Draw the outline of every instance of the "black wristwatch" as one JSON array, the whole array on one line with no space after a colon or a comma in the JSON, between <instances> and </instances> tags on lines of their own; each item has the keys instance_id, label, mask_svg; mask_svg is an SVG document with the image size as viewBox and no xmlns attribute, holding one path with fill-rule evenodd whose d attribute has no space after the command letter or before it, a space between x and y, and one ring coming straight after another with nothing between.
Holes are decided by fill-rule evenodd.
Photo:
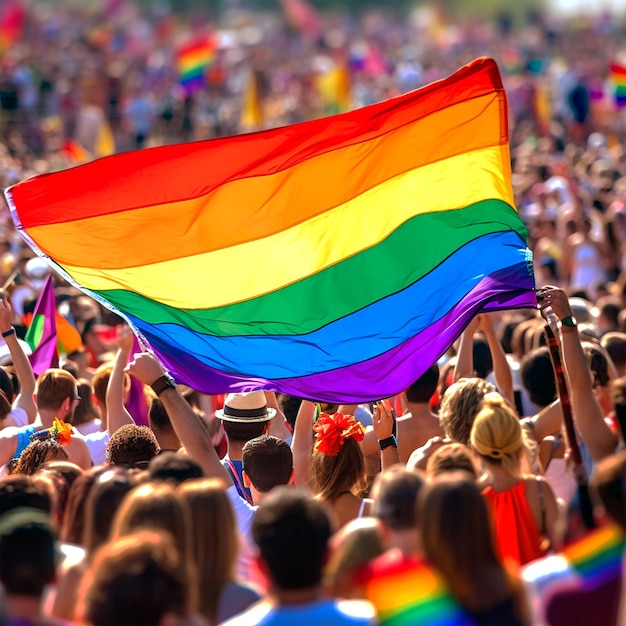
<instances>
[{"instance_id":1,"label":"black wristwatch","mask_svg":"<svg viewBox=\"0 0 626 626\"><path fill-rule=\"evenodd\" d=\"M169 388L175 388L176 384L173 378L168 374L164 374L158 378L150 385L155 394L158 396L164 391Z\"/></svg>"},{"instance_id":2,"label":"black wristwatch","mask_svg":"<svg viewBox=\"0 0 626 626\"><path fill-rule=\"evenodd\" d=\"M398 447L398 443L396 437L392 435L392 436L386 438L378 441L381 452L382 451L389 447L393 447L397 448Z\"/></svg>"}]
</instances>

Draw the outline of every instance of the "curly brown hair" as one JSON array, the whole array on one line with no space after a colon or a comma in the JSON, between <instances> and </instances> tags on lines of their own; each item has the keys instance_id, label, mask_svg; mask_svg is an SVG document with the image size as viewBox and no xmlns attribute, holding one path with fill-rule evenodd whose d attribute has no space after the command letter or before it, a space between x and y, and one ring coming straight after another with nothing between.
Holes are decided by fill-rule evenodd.
<instances>
[{"instance_id":1,"label":"curly brown hair","mask_svg":"<svg viewBox=\"0 0 626 626\"><path fill-rule=\"evenodd\" d=\"M63 447L53 438L47 438L45 439L37 439L33 441L24 449L19 458L13 473L20 474L33 475L47 463L52 461L65 460L69 458L67 453Z\"/></svg>"},{"instance_id":2,"label":"curly brown hair","mask_svg":"<svg viewBox=\"0 0 626 626\"><path fill-rule=\"evenodd\" d=\"M160 452L160 447L155 435L149 427L132 424L126 424L117 430L112 436L106 447L106 456L109 463L113 465L126 465L135 467L139 465L145 465L155 456Z\"/></svg>"}]
</instances>

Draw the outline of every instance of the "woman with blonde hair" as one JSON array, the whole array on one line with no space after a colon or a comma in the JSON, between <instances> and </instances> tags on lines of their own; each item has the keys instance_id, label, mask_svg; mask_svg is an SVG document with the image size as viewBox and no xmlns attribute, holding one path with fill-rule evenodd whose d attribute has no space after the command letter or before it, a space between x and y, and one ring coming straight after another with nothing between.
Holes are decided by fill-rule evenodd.
<instances>
[{"instance_id":1,"label":"woman with blonde hair","mask_svg":"<svg viewBox=\"0 0 626 626\"><path fill-rule=\"evenodd\" d=\"M423 550L428 560L442 575L450 592L469 615L472 623L489 625L496 624L518 625L530 623L529 609L526 596L521 582L507 571L495 548L492 524L486 504L477 485L464 477L439 479L426 486L420 493L417 506Z\"/></svg>"},{"instance_id":2,"label":"woman with blonde hair","mask_svg":"<svg viewBox=\"0 0 626 626\"><path fill-rule=\"evenodd\" d=\"M522 473L522 463L527 450L519 419L498 393L485 395L482 408L474 421L471 433L471 445L479 457L488 476L488 486L482 491L491 510L495 522L497 547L501 557L522 565L545 555L548 546L557 547L558 504L549 483L542 477Z\"/></svg>"},{"instance_id":3,"label":"woman with blonde hair","mask_svg":"<svg viewBox=\"0 0 626 626\"><path fill-rule=\"evenodd\" d=\"M197 479L184 482L177 490L181 498L187 505L191 515L192 529L190 539L197 575L198 585L199 611L211 624L220 623L241 612L260 599L259 594L251 588L237 581L235 574L235 568L239 547L236 519L223 483L215 479Z\"/></svg>"}]
</instances>

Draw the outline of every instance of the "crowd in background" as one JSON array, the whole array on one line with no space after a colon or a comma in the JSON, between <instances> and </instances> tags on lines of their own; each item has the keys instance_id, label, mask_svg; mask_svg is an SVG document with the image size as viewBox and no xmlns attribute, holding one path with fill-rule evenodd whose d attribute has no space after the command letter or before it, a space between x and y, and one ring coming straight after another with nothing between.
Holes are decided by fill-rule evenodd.
<instances>
[{"instance_id":1,"label":"crowd in background","mask_svg":"<svg viewBox=\"0 0 626 626\"><path fill-rule=\"evenodd\" d=\"M622 596L621 559L626 513L624 433L626 419L626 129L609 68L623 57L624 15L567 19L529 11L521 25L504 12L489 22L428 7L403 15L371 9L358 16L317 12L307 2L281 3L285 12L258 13L232 2L217 16L200 10L181 17L155 1L149 11L125 0L68 4L0 1L0 184L3 188L32 175L65 168L109 153L221 136L289 124L378 102L444 77L478 56L493 56L499 64L508 96L512 179L517 207L528 229L539 291L538 308L478 316L456 344L402 395L363 406L333 406L272 393L208 396L168 381L158 361L139 350L123 320L54 274L58 314L75 329L57 367L34 374L24 339L37 297L51 269L21 241L6 206L0 222L0 277L5 284L0 317L0 624L219 624L366 624L370 623L607 624L617 621ZM212 42L201 88L187 90L179 74L180 49L199 40ZM564 400L546 337L546 319L555 329L570 395ZM568 408L572 412L571 432L562 425Z\"/></svg>"}]
</instances>

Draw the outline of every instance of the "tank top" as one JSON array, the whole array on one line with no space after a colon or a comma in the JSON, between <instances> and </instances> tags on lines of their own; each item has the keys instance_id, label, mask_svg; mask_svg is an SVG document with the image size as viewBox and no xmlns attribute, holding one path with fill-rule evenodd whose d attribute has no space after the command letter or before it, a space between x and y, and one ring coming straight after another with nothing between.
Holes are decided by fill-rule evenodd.
<instances>
[{"instance_id":1,"label":"tank top","mask_svg":"<svg viewBox=\"0 0 626 626\"><path fill-rule=\"evenodd\" d=\"M35 426L30 425L18 429L17 436L17 444L15 453L13 458L19 458L24 449L29 445L31 435L35 433Z\"/></svg>"},{"instance_id":2,"label":"tank top","mask_svg":"<svg viewBox=\"0 0 626 626\"><path fill-rule=\"evenodd\" d=\"M486 487L482 492L487 501L492 513L496 535L496 546L500 555L503 560L512 560L519 565L523 565L545 555L546 550L541 547L541 534L526 498L526 484L521 480L514 486L505 491L497 492L490 486Z\"/></svg>"}]
</instances>

